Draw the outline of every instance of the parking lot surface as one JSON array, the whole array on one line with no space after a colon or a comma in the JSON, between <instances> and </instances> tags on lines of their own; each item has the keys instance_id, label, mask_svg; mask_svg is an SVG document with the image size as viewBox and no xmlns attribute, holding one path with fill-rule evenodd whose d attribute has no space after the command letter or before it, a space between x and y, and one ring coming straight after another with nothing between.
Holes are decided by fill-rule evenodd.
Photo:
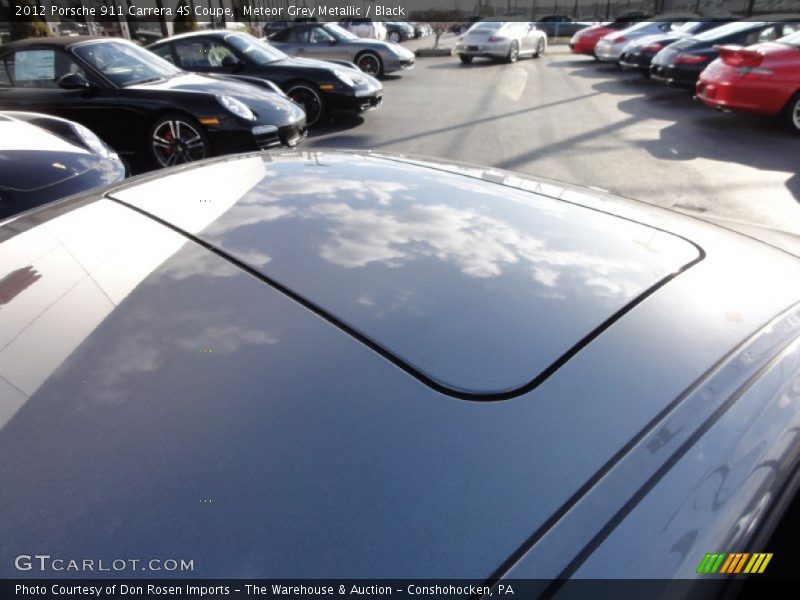
<instances>
[{"instance_id":1,"label":"parking lot surface","mask_svg":"<svg viewBox=\"0 0 800 600\"><path fill-rule=\"evenodd\" d=\"M693 214L709 214L800 234L800 138L785 130L778 120L716 112L692 100L690 91L673 88L586 58L568 54L562 45L540 60L525 58L512 65L478 59L471 65L461 65L456 57L419 58L414 70L386 78L384 107L362 118L340 121L312 132L306 148L329 147L410 153L497 167L605 190ZM432 44L432 38L407 44L411 47ZM442 45L453 45L453 36L442 37Z\"/></svg>"}]
</instances>

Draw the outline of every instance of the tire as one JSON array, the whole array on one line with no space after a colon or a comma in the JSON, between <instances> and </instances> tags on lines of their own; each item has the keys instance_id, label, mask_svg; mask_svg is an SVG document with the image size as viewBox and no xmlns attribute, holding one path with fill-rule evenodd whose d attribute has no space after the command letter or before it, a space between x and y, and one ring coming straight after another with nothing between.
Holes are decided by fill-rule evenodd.
<instances>
[{"instance_id":1,"label":"tire","mask_svg":"<svg viewBox=\"0 0 800 600\"><path fill-rule=\"evenodd\" d=\"M474 57L461 54L458 55L460 60L463 64L468 64L472 63Z\"/></svg>"},{"instance_id":2,"label":"tire","mask_svg":"<svg viewBox=\"0 0 800 600\"><path fill-rule=\"evenodd\" d=\"M532 58L538 58L542 57L545 53L546 47L544 39L540 38L537 43L536 50Z\"/></svg>"},{"instance_id":3,"label":"tire","mask_svg":"<svg viewBox=\"0 0 800 600\"><path fill-rule=\"evenodd\" d=\"M320 123L324 118L327 111L327 107L324 98L317 88L312 84L299 82L288 85L285 91L288 97L297 103L301 105L306 113L306 123L309 128Z\"/></svg>"},{"instance_id":4,"label":"tire","mask_svg":"<svg viewBox=\"0 0 800 600\"><path fill-rule=\"evenodd\" d=\"M505 60L509 63L514 63L518 60L519 56L519 47L518 42L515 40L511 42L508 54Z\"/></svg>"},{"instance_id":5,"label":"tire","mask_svg":"<svg viewBox=\"0 0 800 600\"><path fill-rule=\"evenodd\" d=\"M188 115L173 113L163 115L156 120L148 130L147 145L149 155L158 167L167 167L199 160L210 156L210 144L206 133L197 121Z\"/></svg>"},{"instance_id":6,"label":"tire","mask_svg":"<svg viewBox=\"0 0 800 600\"><path fill-rule=\"evenodd\" d=\"M783 118L786 125L790 131L800 134L800 91L798 91L789 101L783 111Z\"/></svg>"},{"instance_id":7,"label":"tire","mask_svg":"<svg viewBox=\"0 0 800 600\"><path fill-rule=\"evenodd\" d=\"M375 77L380 77L383 73L383 64L381 58L373 52L366 51L356 57L355 64L361 71Z\"/></svg>"},{"instance_id":8,"label":"tire","mask_svg":"<svg viewBox=\"0 0 800 600\"><path fill-rule=\"evenodd\" d=\"M401 37L399 33L395 31L391 31L386 38L390 41L394 43L400 43L401 39Z\"/></svg>"}]
</instances>

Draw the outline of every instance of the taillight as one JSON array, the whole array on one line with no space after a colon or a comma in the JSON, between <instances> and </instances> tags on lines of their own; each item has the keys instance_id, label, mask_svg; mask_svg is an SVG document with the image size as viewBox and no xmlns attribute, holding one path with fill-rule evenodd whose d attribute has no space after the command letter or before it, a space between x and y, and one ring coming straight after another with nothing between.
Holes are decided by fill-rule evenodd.
<instances>
[{"instance_id":1,"label":"taillight","mask_svg":"<svg viewBox=\"0 0 800 600\"><path fill-rule=\"evenodd\" d=\"M686 65L700 64L709 60L709 58L705 56L689 54L680 54L673 60L674 64L688 64Z\"/></svg>"},{"instance_id":2,"label":"taillight","mask_svg":"<svg viewBox=\"0 0 800 600\"><path fill-rule=\"evenodd\" d=\"M627 41L627 38L624 36L618 36L614 38L610 41L614 44L619 44Z\"/></svg>"},{"instance_id":3,"label":"taillight","mask_svg":"<svg viewBox=\"0 0 800 600\"><path fill-rule=\"evenodd\" d=\"M660 43L654 43L646 45L642 48L642 52L649 53L656 53L664 48L664 44Z\"/></svg>"},{"instance_id":4,"label":"taillight","mask_svg":"<svg viewBox=\"0 0 800 600\"><path fill-rule=\"evenodd\" d=\"M505 38L498 36L490 36L487 41L490 43L495 43L505 41Z\"/></svg>"}]
</instances>

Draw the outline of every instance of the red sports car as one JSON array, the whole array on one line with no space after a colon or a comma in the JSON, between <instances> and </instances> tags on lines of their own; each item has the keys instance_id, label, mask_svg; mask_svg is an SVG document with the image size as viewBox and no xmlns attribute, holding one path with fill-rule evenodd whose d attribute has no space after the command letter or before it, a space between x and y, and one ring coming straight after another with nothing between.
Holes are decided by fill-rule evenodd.
<instances>
[{"instance_id":1,"label":"red sports car","mask_svg":"<svg viewBox=\"0 0 800 600\"><path fill-rule=\"evenodd\" d=\"M595 46L600 39L609 33L621 30L631 26L635 22L634 19L643 18L643 16L636 15L628 17L620 18L614 21L601 23L589 26L576 32L571 39L569 45L572 52L578 54L586 54L594 57L594 52Z\"/></svg>"},{"instance_id":2,"label":"red sports car","mask_svg":"<svg viewBox=\"0 0 800 600\"><path fill-rule=\"evenodd\" d=\"M775 116L782 115L790 129L800 133L800 32L795 32L776 41L763 43L747 47L735 46L723 46L718 48L719 58L712 62L701 74L696 87L697 97L706 104L714 108Z\"/></svg>"}]
</instances>

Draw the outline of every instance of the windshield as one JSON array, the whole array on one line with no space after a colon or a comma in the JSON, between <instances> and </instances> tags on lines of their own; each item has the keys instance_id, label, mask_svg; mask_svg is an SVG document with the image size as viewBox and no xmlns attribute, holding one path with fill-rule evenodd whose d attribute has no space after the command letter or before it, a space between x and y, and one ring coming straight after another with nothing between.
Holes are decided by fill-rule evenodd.
<instances>
[{"instance_id":1,"label":"windshield","mask_svg":"<svg viewBox=\"0 0 800 600\"><path fill-rule=\"evenodd\" d=\"M332 35L339 41L350 41L360 39L356 35L344 29L336 24L326 24L323 28Z\"/></svg>"},{"instance_id":2,"label":"windshield","mask_svg":"<svg viewBox=\"0 0 800 600\"><path fill-rule=\"evenodd\" d=\"M781 38L777 41L781 43L800 48L800 31L797 31Z\"/></svg>"},{"instance_id":3,"label":"windshield","mask_svg":"<svg viewBox=\"0 0 800 600\"><path fill-rule=\"evenodd\" d=\"M174 76L183 71L156 55L133 44L120 41L102 41L82 44L75 47L75 53L96 69L116 85L124 87L150 81L154 81Z\"/></svg>"},{"instance_id":4,"label":"windshield","mask_svg":"<svg viewBox=\"0 0 800 600\"><path fill-rule=\"evenodd\" d=\"M763 25L763 23L748 21L740 22L735 22L712 29L700 34L696 35L694 39L705 41L710 41L749 30L749 29Z\"/></svg>"},{"instance_id":5,"label":"windshield","mask_svg":"<svg viewBox=\"0 0 800 600\"><path fill-rule=\"evenodd\" d=\"M251 60L260 65L264 65L285 59L288 56L274 47L248 34L241 34L230 35L226 37L226 41L237 50L243 53Z\"/></svg>"}]
</instances>

